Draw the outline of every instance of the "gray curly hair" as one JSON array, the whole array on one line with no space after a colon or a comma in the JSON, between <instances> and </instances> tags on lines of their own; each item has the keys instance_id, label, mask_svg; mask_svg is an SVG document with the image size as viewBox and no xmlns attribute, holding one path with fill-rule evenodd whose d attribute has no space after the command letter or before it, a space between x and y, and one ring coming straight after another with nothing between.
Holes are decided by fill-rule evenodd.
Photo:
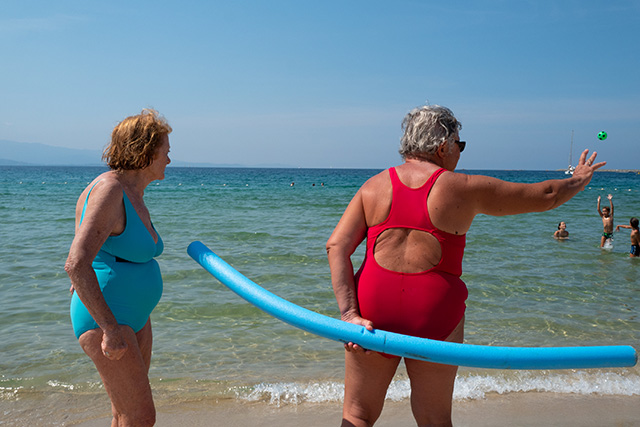
<instances>
[{"instance_id":1,"label":"gray curly hair","mask_svg":"<svg viewBox=\"0 0 640 427\"><path fill-rule=\"evenodd\" d=\"M460 122L456 119L452 111L445 107L437 105L427 105L415 108L408 113L403 120L402 125L403 134L401 141L399 152L403 159L410 158L417 158L422 159L430 156L436 152L437 148L455 134L462 126Z\"/></svg>"}]
</instances>

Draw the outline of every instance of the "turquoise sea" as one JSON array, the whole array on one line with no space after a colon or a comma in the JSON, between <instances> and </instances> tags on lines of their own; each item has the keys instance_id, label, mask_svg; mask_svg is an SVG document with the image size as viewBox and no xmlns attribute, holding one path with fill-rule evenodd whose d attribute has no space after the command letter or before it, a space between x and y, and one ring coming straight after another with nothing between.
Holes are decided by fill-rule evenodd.
<instances>
[{"instance_id":1,"label":"turquoise sea","mask_svg":"<svg viewBox=\"0 0 640 427\"><path fill-rule=\"evenodd\" d=\"M150 376L157 403L166 404L196 401L257 401L282 406L342 400L343 345L302 332L261 312L221 285L187 255L186 248L193 240L200 240L247 277L281 297L321 314L340 317L332 290L324 245L357 187L379 170L210 168L168 168L164 181L152 183L144 195L155 225L165 242L165 252L159 259L164 279L164 295L152 316L154 347ZM616 233L612 251L598 248L603 225L596 211L596 197L613 194L615 224L628 224L630 216L640 216L640 174L633 173L598 172L585 191L554 211L506 217L478 216L468 234L462 277L469 289L465 342L488 345L529 346L631 345L640 350L640 259L629 259L629 230ZM110 406L94 366L78 346L69 321L69 280L63 268L74 230L74 205L82 189L104 168L96 167L0 167L0 425L70 425L78 420L73 415L93 408L106 417ZM509 371L460 368L454 399L484 399L488 394L538 392L640 396L640 368L546 371ZM464 171L523 183L565 177L563 171ZM405 374L400 370L387 395L390 400L408 400L409 386ZM560 221L567 221L570 240L558 242L551 237ZM364 252L361 247L354 258L361 260Z\"/></svg>"}]
</instances>

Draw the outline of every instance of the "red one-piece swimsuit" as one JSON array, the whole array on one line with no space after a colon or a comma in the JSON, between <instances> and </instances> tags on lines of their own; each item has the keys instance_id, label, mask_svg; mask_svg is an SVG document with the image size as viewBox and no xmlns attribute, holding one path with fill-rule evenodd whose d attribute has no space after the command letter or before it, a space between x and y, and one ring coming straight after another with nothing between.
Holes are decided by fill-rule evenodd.
<instances>
[{"instance_id":1,"label":"red one-piece swimsuit","mask_svg":"<svg viewBox=\"0 0 640 427\"><path fill-rule=\"evenodd\" d=\"M408 335L439 340L444 340L453 332L465 313L468 291L466 285L460 278L466 235L456 235L439 230L432 224L427 208L427 199L431 189L438 178L446 170L441 168L431 175L424 185L414 189L406 186L399 179L395 168L390 168L389 172L393 189L390 213L384 222L368 228L365 259L356 276L356 288L361 317L372 321L375 328ZM438 264L426 271L415 273L402 273L383 268L375 260L374 249L378 236L384 231L393 228L412 229L424 231L434 236L440 244L442 256Z\"/></svg>"}]
</instances>

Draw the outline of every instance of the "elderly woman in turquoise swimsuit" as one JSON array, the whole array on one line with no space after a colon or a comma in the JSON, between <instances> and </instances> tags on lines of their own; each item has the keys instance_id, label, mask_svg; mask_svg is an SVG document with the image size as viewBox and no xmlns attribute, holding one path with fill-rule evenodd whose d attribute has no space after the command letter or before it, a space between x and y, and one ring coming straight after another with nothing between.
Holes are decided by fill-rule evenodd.
<instances>
[{"instance_id":1,"label":"elderly woman in turquoise swimsuit","mask_svg":"<svg viewBox=\"0 0 640 427\"><path fill-rule=\"evenodd\" d=\"M80 345L96 366L111 401L114 426L152 426L155 422L155 409L148 377L152 346L152 330L149 316L161 297L163 285L159 267L154 258L163 252L163 241L153 225L143 199L145 189L153 180L162 180L170 160L168 155L170 147L168 135L173 130L156 111L146 109L140 114L126 118L113 129L111 142L105 150L103 156L111 170L102 174L92 181L81 194L76 205L76 229L65 267L71 281L72 300L70 309L73 328Z\"/></svg>"},{"instance_id":2,"label":"elderly woman in turquoise swimsuit","mask_svg":"<svg viewBox=\"0 0 640 427\"><path fill-rule=\"evenodd\" d=\"M433 105L416 108L405 117L403 124L404 131L400 151L405 163L375 175L362 186L351 201L327 243L327 249L333 287L343 320L362 326L438 340L463 342L466 286L460 279L466 234L476 214L500 216L553 209L569 200L588 184L595 170L603 166L604 162L594 164L596 152L587 159L588 150L583 151L572 178L529 184L507 182L481 175L467 175L454 172L466 143L459 138L460 124L448 108ZM365 350L356 343L346 343L345 348L345 390L342 426L371 427L381 414L387 389L400 362L400 358ZM418 426L451 426L452 397L457 367L410 359L404 359L411 386L411 407ZM355 275L350 257L366 237L366 258Z\"/></svg>"}]
</instances>

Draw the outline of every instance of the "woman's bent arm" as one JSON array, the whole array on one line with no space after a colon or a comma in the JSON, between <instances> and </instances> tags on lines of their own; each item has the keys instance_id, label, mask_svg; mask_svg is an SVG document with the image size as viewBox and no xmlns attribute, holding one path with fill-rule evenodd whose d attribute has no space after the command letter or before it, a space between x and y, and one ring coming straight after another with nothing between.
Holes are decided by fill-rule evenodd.
<instances>
[{"instance_id":1,"label":"woman's bent arm","mask_svg":"<svg viewBox=\"0 0 640 427\"><path fill-rule=\"evenodd\" d=\"M72 243L65 266L65 270L69 276L74 290L87 309L89 313L104 332L103 351L109 354L109 358L120 359L126 350L126 344L122 338L119 330L117 321L107 304L101 291L92 263L101 247L114 229L117 229L123 215L122 189L119 184L105 180L94 187L81 226L76 227L76 234Z\"/></svg>"},{"instance_id":2,"label":"woman's bent arm","mask_svg":"<svg viewBox=\"0 0 640 427\"><path fill-rule=\"evenodd\" d=\"M360 324L372 330L372 323L360 317L355 286L353 266L350 257L366 236L366 225L361 196L361 191L358 191L348 206L329 239L326 247L334 292L340 309L342 320Z\"/></svg>"}]
</instances>

